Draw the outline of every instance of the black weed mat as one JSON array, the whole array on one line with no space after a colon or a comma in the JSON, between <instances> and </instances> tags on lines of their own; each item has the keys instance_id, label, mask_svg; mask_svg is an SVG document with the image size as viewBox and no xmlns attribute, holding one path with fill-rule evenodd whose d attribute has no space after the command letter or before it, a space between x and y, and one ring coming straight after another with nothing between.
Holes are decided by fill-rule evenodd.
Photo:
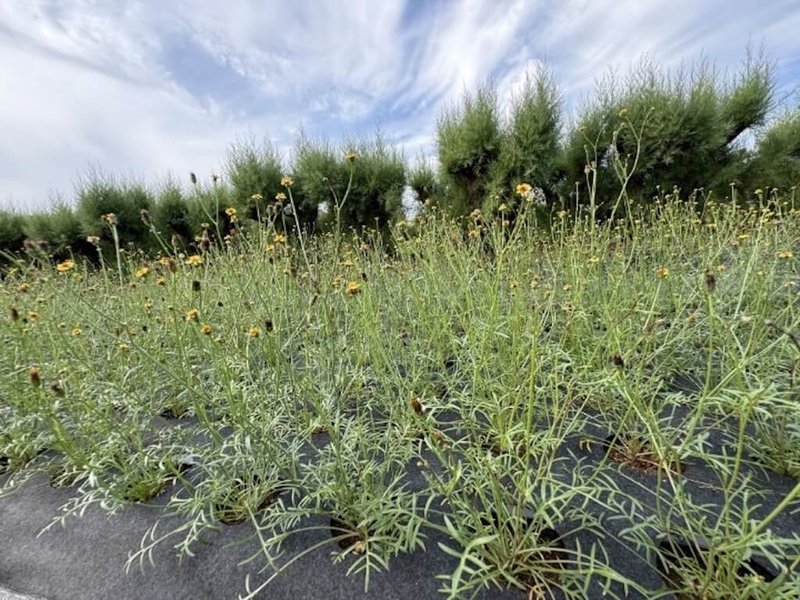
<instances>
[{"instance_id":1,"label":"black weed mat","mask_svg":"<svg viewBox=\"0 0 800 600\"><path fill-rule=\"evenodd\" d=\"M258 551L257 544L248 539L254 529L247 523L220 527L197 551L196 556L179 562L167 543L154 550L153 564L135 565L126 574L125 567L129 553L138 548L144 533L153 523L161 511L158 507L132 506L111 517L93 506L81 519L70 519L65 527L52 528L37 537L70 495L69 490L51 488L44 478L36 478L16 493L0 499L0 540L0 584L15 591L43 596L51 600L218 599L235 598L245 590L245 576L260 567L237 565ZM334 564L331 558L334 544L329 543L309 553L286 569L259 594L259 598L347 599L351 598L418 599L443 597L437 590L443 585L434 575L451 572L457 565L457 561L436 549L436 538L432 536L428 543L429 551L398 556L390 562L390 571L372 575L365 594L363 576L346 576L348 561ZM320 529L291 536L284 546L287 560L316 544L331 539L320 519ZM522 598L521 592L493 589L481 594L481 598ZM252 577L253 588L264 581L270 574Z\"/></svg>"},{"instance_id":2,"label":"black weed mat","mask_svg":"<svg viewBox=\"0 0 800 600\"><path fill-rule=\"evenodd\" d=\"M72 517L43 531L75 493L73 488L53 488L44 474L39 474L0 500L0 587L53 600L160 599L234 599L246 593L246 576L254 589L272 576L257 598L353 599L359 598L428 600L448 597L442 590L448 584L436 575L450 575L459 569L459 559L440 550L439 543L460 551L459 545L438 530L424 529L426 549L390 558L388 571L372 572L365 592L363 574L346 575L355 558L351 555L336 563L332 556L343 551L331 537L331 519L322 516L305 519L283 545L279 564L292 563L275 576L260 555L255 527L248 521L219 525L192 548L196 555L179 561L170 541L157 545L150 560L135 561L126 572L129 556L141 547L144 535L157 521L162 531L181 524L180 517L166 515L164 506L172 495L182 493L180 484L172 483L161 495L147 503L131 504L112 516L93 504L80 518ZM587 510L596 514L598 526L592 531L560 523L555 534L567 552L601 547L605 566L643 588L645 594L593 575L583 591L586 598L676 598L664 582L672 575L665 557L703 559L702 542L661 540L657 531L648 531L652 548L661 548L662 554L642 550L625 537L625 531L658 509L659 502L669 504L673 493L663 472L647 468L647 463L633 465L611 460L620 437L603 424L587 425L582 434L568 436L560 448L551 475L569 482L574 470L602 471L624 494L641 502L641 510L608 514L599 502L589 504ZM679 481L694 506L720 506L722 489L714 470L700 458L690 457L675 469L674 480ZM750 463L742 465L742 475L750 478L750 488L760 496L750 516L763 519L798 483L794 479L778 476ZM463 597L488 599L565 598L555 586L529 593L493 586ZM790 537L800 532L800 512L795 504L772 521L768 529L776 537ZM409 465L405 483L424 499L430 491L415 459ZM768 579L777 575L775 567L754 556L748 572ZM420 446L419 458L430 469L438 469L434 454ZM675 410L665 417L680 430L684 413ZM709 443L718 451L729 442L724 434ZM327 445L327 435L323 433L307 450ZM7 482L9 475L0 476L0 487ZM486 453L497 451L489 444Z\"/></svg>"}]
</instances>

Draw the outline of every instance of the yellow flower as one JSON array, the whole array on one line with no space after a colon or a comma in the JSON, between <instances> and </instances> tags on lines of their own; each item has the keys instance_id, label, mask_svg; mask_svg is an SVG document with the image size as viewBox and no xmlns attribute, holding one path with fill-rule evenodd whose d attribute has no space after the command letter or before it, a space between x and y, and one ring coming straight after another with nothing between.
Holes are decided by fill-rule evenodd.
<instances>
[{"instance_id":1,"label":"yellow flower","mask_svg":"<svg viewBox=\"0 0 800 600\"><path fill-rule=\"evenodd\" d=\"M29 284L25 283L21 283L17 288L17 292L22 293L26 293L28 292L30 288Z\"/></svg>"},{"instance_id":2,"label":"yellow flower","mask_svg":"<svg viewBox=\"0 0 800 600\"><path fill-rule=\"evenodd\" d=\"M205 335L210 335L213 331L213 329L211 325L207 324L203 324L200 329L201 333Z\"/></svg>"},{"instance_id":3,"label":"yellow flower","mask_svg":"<svg viewBox=\"0 0 800 600\"><path fill-rule=\"evenodd\" d=\"M737 239L740 241L746 241L748 238L749 240L750 235L746 233L742 233L737 236Z\"/></svg>"},{"instance_id":4,"label":"yellow flower","mask_svg":"<svg viewBox=\"0 0 800 600\"><path fill-rule=\"evenodd\" d=\"M192 255L187 258L185 262L189 265L192 266L198 266L203 264L203 257L199 255Z\"/></svg>"},{"instance_id":5,"label":"yellow flower","mask_svg":"<svg viewBox=\"0 0 800 600\"><path fill-rule=\"evenodd\" d=\"M28 314L28 318L30 321L34 321L38 319L39 317L39 313L35 311L29 311Z\"/></svg>"},{"instance_id":6,"label":"yellow flower","mask_svg":"<svg viewBox=\"0 0 800 600\"><path fill-rule=\"evenodd\" d=\"M476 228L473 228L469 230L469 237L473 239L480 237L481 233L480 229Z\"/></svg>"},{"instance_id":7,"label":"yellow flower","mask_svg":"<svg viewBox=\"0 0 800 600\"><path fill-rule=\"evenodd\" d=\"M101 221L111 226L116 225L118 221L117 222L117 217L115 213L108 213L101 216Z\"/></svg>"},{"instance_id":8,"label":"yellow flower","mask_svg":"<svg viewBox=\"0 0 800 600\"><path fill-rule=\"evenodd\" d=\"M79 327L73 327L71 331L71 335L75 337L81 335L82 331Z\"/></svg>"},{"instance_id":9,"label":"yellow flower","mask_svg":"<svg viewBox=\"0 0 800 600\"><path fill-rule=\"evenodd\" d=\"M777 253L777 257L781 259L788 259L793 258L793 254L791 251L785 250L786 251L781 251Z\"/></svg>"},{"instance_id":10,"label":"yellow flower","mask_svg":"<svg viewBox=\"0 0 800 600\"><path fill-rule=\"evenodd\" d=\"M236 216L237 212L236 208L232 207L227 207L224 212L227 216L232 217Z\"/></svg>"},{"instance_id":11,"label":"yellow flower","mask_svg":"<svg viewBox=\"0 0 800 600\"><path fill-rule=\"evenodd\" d=\"M566 210L560 210L559 212L558 210L557 216L561 219L562 219L566 218L567 214L568 214Z\"/></svg>"},{"instance_id":12,"label":"yellow flower","mask_svg":"<svg viewBox=\"0 0 800 600\"><path fill-rule=\"evenodd\" d=\"M251 195L251 200L255 202L257 202L263 200L263 195L260 193L256 193Z\"/></svg>"},{"instance_id":13,"label":"yellow flower","mask_svg":"<svg viewBox=\"0 0 800 600\"><path fill-rule=\"evenodd\" d=\"M348 162L352 162L355 161L358 156L356 152L352 150L350 150L345 154L345 158Z\"/></svg>"},{"instance_id":14,"label":"yellow flower","mask_svg":"<svg viewBox=\"0 0 800 600\"><path fill-rule=\"evenodd\" d=\"M596 256L592 256L588 259L588 263L591 264L596 264L600 262L600 258Z\"/></svg>"},{"instance_id":15,"label":"yellow flower","mask_svg":"<svg viewBox=\"0 0 800 600\"><path fill-rule=\"evenodd\" d=\"M151 270L147 267L142 267L135 272L135 277L138 278L143 278L147 276Z\"/></svg>"},{"instance_id":16,"label":"yellow flower","mask_svg":"<svg viewBox=\"0 0 800 600\"><path fill-rule=\"evenodd\" d=\"M121 343L117 345L118 350L123 352L129 350L129 345L124 343Z\"/></svg>"},{"instance_id":17,"label":"yellow flower","mask_svg":"<svg viewBox=\"0 0 800 600\"><path fill-rule=\"evenodd\" d=\"M528 183L521 183L516 186L516 194L522 196L526 196L532 192L532 186Z\"/></svg>"},{"instance_id":18,"label":"yellow flower","mask_svg":"<svg viewBox=\"0 0 800 600\"><path fill-rule=\"evenodd\" d=\"M668 268L667 267L661 266L656 269L656 274L660 279L664 279L668 277L670 272Z\"/></svg>"},{"instance_id":19,"label":"yellow flower","mask_svg":"<svg viewBox=\"0 0 800 600\"><path fill-rule=\"evenodd\" d=\"M711 229L715 229L717 228L717 224L712 222L706 223L706 228Z\"/></svg>"},{"instance_id":20,"label":"yellow flower","mask_svg":"<svg viewBox=\"0 0 800 600\"><path fill-rule=\"evenodd\" d=\"M96 246L100 243L100 239L98 236L90 235L91 236L87 236L86 241L91 244Z\"/></svg>"},{"instance_id":21,"label":"yellow flower","mask_svg":"<svg viewBox=\"0 0 800 600\"><path fill-rule=\"evenodd\" d=\"M192 308L186 312L185 317L186 321L197 321L199 317L199 310L195 308Z\"/></svg>"},{"instance_id":22,"label":"yellow flower","mask_svg":"<svg viewBox=\"0 0 800 600\"><path fill-rule=\"evenodd\" d=\"M58 272L65 273L70 271L75 268L75 263L72 259L68 259L58 264L57 263L56 268Z\"/></svg>"},{"instance_id":23,"label":"yellow flower","mask_svg":"<svg viewBox=\"0 0 800 600\"><path fill-rule=\"evenodd\" d=\"M166 284L166 280L164 277L160 277L156 280L156 284L160 286L165 286Z\"/></svg>"},{"instance_id":24,"label":"yellow flower","mask_svg":"<svg viewBox=\"0 0 800 600\"><path fill-rule=\"evenodd\" d=\"M508 207L506 203L501 203L498 208L499 213L500 212L504 212L508 210Z\"/></svg>"},{"instance_id":25,"label":"yellow flower","mask_svg":"<svg viewBox=\"0 0 800 600\"><path fill-rule=\"evenodd\" d=\"M275 200L279 202L280 203L284 202L287 198L286 194L282 192L278 192L275 196Z\"/></svg>"},{"instance_id":26,"label":"yellow flower","mask_svg":"<svg viewBox=\"0 0 800 600\"><path fill-rule=\"evenodd\" d=\"M619 112L618 114L619 118L624 118L626 117L628 113L628 109L623 107Z\"/></svg>"},{"instance_id":27,"label":"yellow flower","mask_svg":"<svg viewBox=\"0 0 800 600\"><path fill-rule=\"evenodd\" d=\"M273 244L267 244L265 248L266 252L270 252L270 253L275 251L275 245Z\"/></svg>"},{"instance_id":28,"label":"yellow flower","mask_svg":"<svg viewBox=\"0 0 800 600\"><path fill-rule=\"evenodd\" d=\"M288 187L287 188L292 186L294 182L292 177L288 176L283 176L281 179L281 186L286 187Z\"/></svg>"},{"instance_id":29,"label":"yellow flower","mask_svg":"<svg viewBox=\"0 0 800 600\"><path fill-rule=\"evenodd\" d=\"M277 245L286 243L287 239L286 235L278 233L274 235L273 242Z\"/></svg>"},{"instance_id":30,"label":"yellow flower","mask_svg":"<svg viewBox=\"0 0 800 600\"><path fill-rule=\"evenodd\" d=\"M355 295L360 292L361 286L357 282L353 281L349 281L346 287L347 294L351 295Z\"/></svg>"},{"instance_id":31,"label":"yellow flower","mask_svg":"<svg viewBox=\"0 0 800 600\"><path fill-rule=\"evenodd\" d=\"M251 327L248 331L249 336L252 337L256 338L260 336L260 329L257 327Z\"/></svg>"}]
</instances>

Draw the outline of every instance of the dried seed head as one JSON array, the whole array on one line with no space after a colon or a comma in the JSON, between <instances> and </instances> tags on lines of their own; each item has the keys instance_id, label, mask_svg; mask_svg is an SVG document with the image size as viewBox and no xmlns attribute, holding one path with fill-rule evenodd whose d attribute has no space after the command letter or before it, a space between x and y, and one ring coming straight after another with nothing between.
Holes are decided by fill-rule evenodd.
<instances>
[{"instance_id":1,"label":"dried seed head","mask_svg":"<svg viewBox=\"0 0 800 600\"><path fill-rule=\"evenodd\" d=\"M409 403L412 408L416 414L420 415L424 413L424 408L421 401L421 398L417 396L412 398Z\"/></svg>"},{"instance_id":2,"label":"dried seed head","mask_svg":"<svg viewBox=\"0 0 800 600\"><path fill-rule=\"evenodd\" d=\"M201 282L198 280L193 280L192 283L192 291L195 292L200 292L201 290Z\"/></svg>"},{"instance_id":3,"label":"dried seed head","mask_svg":"<svg viewBox=\"0 0 800 600\"><path fill-rule=\"evenodd\" d=\"M711 269L705 269L705 284L706 288L709 293L713 293L716 288L716 281L714 273Z\"/></svg>"},{"instance_id":4,"label":"dried seed head","mask_svg":"<svg viewBox=\"0 0 800 600\"><path fill-rule=\"evenodd\" d=\"M195 173L194 172L190 172L189 174L190 180L193 185L196 185L197 183L197 177Z\"/></svg>"},{"instance_id":5,"label":"dried seed head","mask_svg":"<svg viewBox=\"0 0 800 600\"><path fill-rule=\"evenodd\" d=\"M49 387L52 393L59 397L63 397L65 393L63 388L59 380L54 380L50 382Z\"/></svg>"},{"instance_id":6,"label":"dried seed head","mask_svg":"<svg viewBox=\"0 0 800 600\"><path fill-rule=\"evenodd\" d=\"M142 222L146 225L148 225L151 223L149 211L148 210L144 208L140 210L140 218Z\"/></svg>"},{"instance_id":7,"label":"dried seed head","mask_svg":"<svg viewBox=\"0 0 800 600\"><path fill-rule=\"evenodd\" d=\"M12 321L18 321L20 317L20 316L19 312L17 308L13 306L9 307L9 315Z\"/></svg>"},{"instance_id":8,"label":"dried seed head","mask_svg":"<svg viewBox=\"0 0 800 600\"><path fill-rule=\"evenodd\" d=\"M622 357L619 352L615 352L612 358L612 362L614 366L618 368L623 369L625 365Z\"/></svg>"},{"instance_id":9,"label":"dried seed head","mask_svg":"<svg viewBox=\"0 0 800 600\"><path fill-rule=\"evenodd\" d=\"M35 366L31 366L28 370L28 377L31 384L32 385L37 388L41 386L41 379L39 369Z\"/></svg>"},{"instance_id":10,"label":"dried seed head","mask_svg":"<svg viewBox=\"0 0 800 600\"><path fill-rule=\"evenodd\" d=\"M204 229L201 238L200 245L199 243L201 249L206 250L210 249L211 242L209 234L207 229Z\"/></svg>"},{"instance_id":11,"label":"dried seed head","mask_svg":"<svg viewBox=\"0 0 800 600\"><path fill-rule=\"evenodd\" d=\"M272 320L270 319L266 319L264 323L265 327L265 331L270 332L274 331L274 325Z\"/></svg>"}]
</instances>

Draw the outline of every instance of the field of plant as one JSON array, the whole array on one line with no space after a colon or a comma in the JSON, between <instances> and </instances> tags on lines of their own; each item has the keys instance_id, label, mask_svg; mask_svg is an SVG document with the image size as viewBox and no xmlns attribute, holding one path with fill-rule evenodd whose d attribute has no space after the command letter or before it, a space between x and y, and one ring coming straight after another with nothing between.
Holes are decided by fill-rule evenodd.
<instances>
[{"instance_id":1,"label":"field of plant","mask_svg":"<svg viewBox=\"0 0 800 600\"><path fill-rule=\"evenodd\" d=\"M274 214L247 235L231 235L224 244L200 245L189 253L148 255L120 249L94 267L83 261L17 261L5 272L0 293L6 312L0 332L0 504L24 500L27 488L44 483L70 489L70 498L52 524L81 527L72 517L94 507L121 514L134 505L152 505L153 526L131 550L129 567L146 569L153 550L165 545L190 559L216 531L234 524L257 550L247 562L242 597L270 597L270 586L307 550L290 545L294 536L317 529L334 562L365 585L409 553L446 554L453 568L438 574L441 597L468 598L480 593L525 598L797 598L800 587L800 355L797 260L800 220L793 197L759 193L719 202L664 193L644 207L625 200L624 218L598 223L586 207L571 212L540 206L523 182L513 219L503 206L454 220L432 206L415 221L395 223L387 234L295 235ZM117 217L107 214L103 226L116 241ZM284 177L282 192L291 206L293 181Z\"/></svg>"},{"instance_id":2,"label":"field of plant","mask_svg":"<svg viewBox=\"0 0 800 600\"><path fill-rule=\"evenodd\" d=\"M107 577L181 578L166 562L177 555L210 597L534 598L797 599L800 595L800 271L795 255L800 256L800 107L787 108L775 96L771 62L751 52L737 75L723 79L707 62L670 73L644 62L626 79L602 79L597 94L567 124L555 79L541 71L505 103L486 85L442 112L436 126L437 166L421 160L412 166L382 136L336 145L300 136L289 164L271 146L244 141L231 146L223 173L166 182L158 188L95 174L78 183L75 198L38 213L0 212L0 540L0 585L32 582L23 572L35 563L56 582L55 564L73 561L98 570L117 539L131 546ZM93 589L28 589L55 598L129 597L95 581ZM130 597L193 597L188 589L145 588L138 578ZM95 541L101 555L81 563Z\"/></svg>"}]
</instances>

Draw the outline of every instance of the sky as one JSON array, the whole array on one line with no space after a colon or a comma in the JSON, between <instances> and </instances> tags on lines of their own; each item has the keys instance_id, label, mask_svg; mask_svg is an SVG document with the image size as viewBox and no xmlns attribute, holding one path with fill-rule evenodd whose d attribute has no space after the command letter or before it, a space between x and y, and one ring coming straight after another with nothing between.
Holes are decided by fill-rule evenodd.
<instances>
[{"instance_id":1,"label":"sky","mask_svg":"<svg viewBox=\"0 0 800 600\"><path fill-rule=\"evenodd\" d=\"M623 72L645 56L668 68L690 63L703 55L723 71L736 71L748 45L763 46L775 63L779 100L796 103L800 73L800 0L251 0L0 0L0 207L28 211L43 209L56 200L73 202L76 183L92 169L154 185L169 175L187 183L190 170L203 179L222 171L227 147L238 140L268 141L289 161L297 133L338 142L348 136L370 136L379 130L387 140L401 148L409 161L434 154L435 123L440 111L483 82L493 81L503 102L526 77L545 64L557 79L568 111L573 111L591 94L597 79L612 69Z\"/></svg>"}]
</instances>

